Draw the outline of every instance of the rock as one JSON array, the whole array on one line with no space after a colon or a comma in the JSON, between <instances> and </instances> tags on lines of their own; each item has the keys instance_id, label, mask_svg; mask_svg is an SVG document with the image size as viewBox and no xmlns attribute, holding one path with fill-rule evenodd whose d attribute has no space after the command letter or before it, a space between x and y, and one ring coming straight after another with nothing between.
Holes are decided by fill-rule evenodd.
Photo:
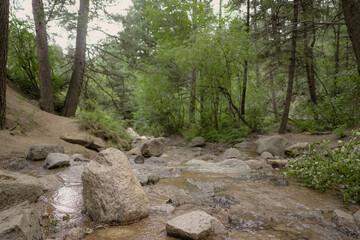
<instances>
[{"instance_id":1,"label":"rock","mask_svg":"<svg viewBox=\"0 0 360 240\"><path fill-rule=\"evenodd\" d=\"M168 235L185 239L202 239L206 237L210 236L214 234L225 234L226 232L225 227L215 218L205 212L201 211L194 211L174 218L166 223L166 231Z\"/></svg>"},{"instance_id":2,"label":"rock","mask_svg":"<svg viewBox=\"0 0 360 240\"><path fill-rule=\"evenodd\" d=\"M235 148L232 148L228 149L223 153L222 158L225 159L233 159L231 158L237 159L241 159L242 157L240 151Z\"/></svg>"},{"instance_id":3,"label":"rock","mask_svg":"<svg viewBox=\"0 0 360 240\"><path fill-rule=\"evenodd\" d=\"M38 240L42 239L42 233L40 227L40 222L37 211L27 203L22 203L24 204L17 205L4 211L0 212L0 239L9 240Z\"/></svg>"},{"instance_id":4,"label":"rock","mask_svg":"<svg viewBox=\"0 0 360 240\"><path fill-rule=\"evenodd\" d=\"M141 148L141 152L144 157L148 158L153 156L157 157L164 153L165 149L166 149L166 145L163 141L163 140L156 139L152 139L144 143Z\"/></svg>"},{"instance_id":5,"label":"rock","mask_svg":"<svg viewBox=\"0 0 360 240\"><path fill-rule=\"evenodd\" d=\"M10 162L9 169L13 171L18 171L28 167L29 166L29 162L24 158L19 158L15 159Z\"/></svg>"},{"instance_id":6,"label":"rock","mask_svg":"<svg viewBox=\"0 0 360 240\"><path fill-rule=\"evenodd\" d=\"M273 136L267 137L262 137L254 143L256 143L256 153L260 155L264 152L268 152L272 154L274 156L282 155L284 152L287 141L284 137L277 135Z\"/></svg>"},{"instance_id":7,"label":"rock","mask_svg":"<svg viewBox=\"0 0 360 240\"><path fill-rule=\"evenodd\" d=\"M151 157L147 159L146 162L147 163L156 164L163 165L168 162L168 159L167 159L160 157Z\"/></svg>"},{"instance_id":8,"label":"rock","mask_svg":"<svg viewBox=\"0 0 360 240\"><path fill-rule=\"evenodd\" d=\"M149 200L146 194L141 187L133 172L130 164L126 156L119 150L113 148L109 148L100 152L95 159L86 166L82 175L84 205L87 211L93 220L106 223L117 224L129 224L143 218L148 217L150 208Z\"/></svg>"},{"instance_id":9,"label":"rock","mask_svg":"<svg viewBox=\"0 0 360 240\"><path fill-rule=\"evenodd\" d=\"M136 156L134 160L135 163L138 164L144 164L144 157L140 155L141 156Z\"/></svg>"},{"instance_id":10,"label":"rock","mask_svg":"<svg viewBox=\"0 0 360 240\"><path fill-rule=\"evenodd\" d=\"M202 137L196 137L190 141L188 145L190 147L202 147L206 145L206 142L204 138Z\"/></svg>"},{"instance_id":11,"label":"rock","mask_svg":"<svg viewBox=\"0 0 360 240\"><path fill-rule=\"evenodd\" d=\"M39 179L43 182L44 190L45 191L55 191L60 188L64 186L64 181L60 176L56 175L49 175L42 177Z\"/></svg>"},{"instance_id":12,"label":"rock","mask_svg":"<svg viewBox=\"0 0 360 240\"><path fill-rule=\"evenodd\" d=\"M221 161L221 159L215 155L211 154L205 154L207 155L200 156L199 159L201 160L208 161L217 162Z\"/></svg>"},{"instance_id":13,"label":"rock","mask_svg":"<svg viewBox=\"0 0 360 240\"><path fill-rule=\"evenodd\" d=\"M235 206L230 209L228 217L228 220L230 224L231 225L237 229L250 230L262 230L271 229L273 224L272 221L273 221L271 217L266 216L266 214L262 212L258 213L247 211L241 208L241 206Z\"/></svg>"},{"instance_id":14,"label":"rock","mask_svg":"<svg viewBox=\"0 0 360 240\"><path fill-rule=\"evenodd\" d=\"M104 149L106 146L106 144L102 139L95 137L89 135L84 133L77 134L71 133L66 133L59 137L63 140L70 143L77 144L78 144L87 148L99 150Z\"/></svg>"},{"instance_id":15,"label":"rock","mask_svg":"<svg viewBox=\"0 0 360 240\"><path fill-rule=\"evenodd\" d=\"M243 143L238 143L233 146L234 148L244 150L251 150L255 151L256 147L257 146L253 143L249 142L241 142Z\"/></svg>"},{"instance_id":16,"label":"rock","mask_svg":"<svg viewBox=\"0 0 360 240\"><path fill-rule=\"evenodd\" d=\"M80 240L84 239L84 234L85 236L86 229L78 227L74 228L73 228L64 236L63 240Z\"/></svg>"},{"instance_id":17,"label":"rock","mask_svg":"<svg viewBox=\"0 0 360 240\"><path fill-rule=\"evenodd\" d=\"M277 160L267 160L267 163L271 165L273 168L277 168L281 169L285 167L288 163L288 160L281 160L275 159Z\"/></svg>"},{"instance_id":18,"label":"rock","mask_svg":"<svg viewBox=\"0 0 360 240\"><path fill-rule=\"evenodd\" d=\"M81 154L75 154L71 156L71 158L73 161L86 162L90 161L91 160L86 158Z\"/></svg>"},{"instance_id":19,"label":"rock","mask_svg":"<svg viewBox=\"0 0 360 240\"><path fill-rule=\"evenodd\" d=\"M221 162L216 163L212 163L200 160L194 159L189 161L186 164L186 169L191 171L206 172L216 173L231 174L243 174L250 173L251 171L250 167L243 161L242 160L234 159L228 159Z\"/></svg>"},{"instance_id":20,"label":"rock","mask_svg":"<svg viewBox=\"0 0 360 240\"><path fill-rule=\"evenodd\" d=\"M151 208L151 211L156 212L158 212L166 214L171 214L175 209L175 207L169 204L163 204L161 205L152 206Z\"/></svg>"},{"instance_id":21,"label":"rock","mask_svg":"<svg viewBox=\"0 0 360 240\"><path fill-rule=\"evenodd\" d=\"M268 152L264 152L261 154L261 158L264 159L273 159L274 158L272 154Z\"/></svg>"},{"instance_id":22,"label":"rock","mask_svg":"<svg viewBox=\"0 0 360 240\"><path fill-rule=\"evenodd\" d=\"M0 210L6 209L25 201L34 202L43 194L43 185L41 181L37 178L27 175L9 171L0 170Z\"/></svg>"},{"instance_id":23,"label":"rock","mask_svg":"<svg viewBox=\"0 0 360 240\"><path fill-rule=\"evenodd\" d=\"M133 130L132 128L128 128L126 131L131 137L135 139L140 138L140 135Z\"/></svg>"},{"instance_id":24,"label":"rock","mask_svg":"<svg viewBox=\"0 0 360 240\"><path fill-rule=\"evenodd\" d=\"M31 146L27 156L28 161L29 160L37 161L39 160L43 160L47 157L49 153L64 153L64 147L63 145L55 144L38 144L40 145L35 145Z\"/></svg>"},{"instance_id":25,"label":"rock","mask_svg":"<svg viewBox=\"0 0 360 240\"><path fill-rule=\"evenodd\" d=\"M272 166L264 161L265 160L249 160L244 162L249 165L249 167L253 170L260 171L258 170L269 171L273 170Z\"/></svg>"},{"instance_id":26,"label":"rock","mask_svg":"<svg viewBox=\"0 0 360 240\"><path fill-rule=\"evenodd\" d=\"M231 207L233 205L238 204L238 203L234 197L230 195L226 194L220 194L213 197L213 201L211 205L214 208L218 208L227 209Z\"/></svg>"},{"instance_id":27,"label":"rock","mask_svg":"<svg viewBox=\"0 0 360 240\"><path fill-rule=\"evenodd\" d=\"M296 157L302 154L307 146L310 145L306 142L301 142L303 143L297 143L290 146L285 149L285 154L291 157Z\"/></svg>"},{"instance_id":28,"label":"rock","mask_svg":"<svg viewBox=\"0 0 360 240\"><path fill-rule=\"evenodd\" d=\"M355 221L359 229L360 229L360 210L358 211L354 214Z\"/></svg>"},{"instance_id":29,"label":"rock","mask_svg":"<svg viewBox=\"0 0 360 240\"><path fill-rule=\"evenodd\" d=\"M139 147L136 147L127 152L128 157L129 156L133 156L132 155L138 156L142 155L141 152L141 151Z\"/></svg>"},{"instance_id":30,"label":"rock","mask_svg":"<svg viewBox=\"0 0 360 240\"><path fill-rule=\"evenodd\" d=\"M138 180L141 186L152 185L154 185L159 182L160 178L159 175L158 175L154 173L143 174L141 173L135 173L136 177Z\"/></svg>"},{"instance_id":31,"label":"rock","mask_svg":"<svg viewBox=\"0 0 360 240\"><path fill-rule=\"evenodd\" d=\"M171 204L175 206L181 206L181 205L193 203L193 199L189 193L182 189L178 189L180 190L174 191L172 192L167 203Z\"/></svg>"},{"instance_id":32,"label":"rock","mask_svg":"<svg viewBox=\"0 0 360 240\"><path fill-rule=\"evenodd\" d=\"M360 236L359 232L357 232L357 229L354 216L341 210L335 210L332 215L332 221L340 231L350 236L352 236L357 237L355 236Z\"/></svg>"},{"instance_id":33,"label":"rock","mask_svg":"<svg viewBox=\"0 0 360 240\"><path fill-rule=\"evenodd\" d=\"M44 168L51 169L57 168L70 166L70 158L68 155L60 153L50 153L46 158L44 164Z\"/></svg>"}]
</instances>

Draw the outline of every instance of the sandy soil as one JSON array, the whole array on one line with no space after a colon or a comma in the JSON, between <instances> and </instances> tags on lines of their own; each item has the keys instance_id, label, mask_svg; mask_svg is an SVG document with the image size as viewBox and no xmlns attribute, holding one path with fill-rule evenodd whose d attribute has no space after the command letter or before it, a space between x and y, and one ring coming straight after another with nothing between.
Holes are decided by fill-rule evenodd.
<instances>
[{"instance_id":1,"label":"sandy soil","mask_svg":"<svg viewBox=\"0 0 360 240\"><path fill-rule=\"evenodd\" d=\"M12 86L7 86L7 124L6 129L0 131L0 167L5 160L26 155L30 147L35 144L62 144L65 149L65 153L71 155L77 153L79 153L91 159L96 155L96 152L85 148L79 145L68 143L60 139L60 136L65 133L78 133L85 132L82 128L80 121L75 119L67 118L45 112L39 108L37 102L33 100L29 100L23 96Z\"/></svg>"}]
</instances>

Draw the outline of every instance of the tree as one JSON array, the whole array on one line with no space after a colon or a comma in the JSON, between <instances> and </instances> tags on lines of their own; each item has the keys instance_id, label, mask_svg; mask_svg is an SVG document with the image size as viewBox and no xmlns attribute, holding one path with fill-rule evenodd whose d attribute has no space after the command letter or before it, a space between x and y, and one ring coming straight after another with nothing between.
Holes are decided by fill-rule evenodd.
<instances>
[{"instance_id":1,"label":"tree","mask_svg":"<svg viewBox=\"0 0 360 240\"><path fill-rule=\"evenodd\" d=\"M51 77L50 62L49 57L47 36L46 29L45 15L44 8L42 0L33 0L32 2L34 22L35 22L36 36L37 47L39 68L40 92L40 107L44 110L48 112L54 112L53 95L52 90Z\"/></svg>"},{"instance_id":2,"label":"tree","mask_svg":"<svg viewBox=\"0 0 360 240\"><path fill-rule=\"evenodd\" d=\"M9 12L9 0L2 0L0 3L0 129L4 129L5 128L6 116L6 70L7 56L8 46Z\"/></svg>"},{"instance_id":3,"label":"tree","mask_svg":"<svg viewBox=\"0 0 360 240\"><path fill-rule=\"evenodd\" d=\"M77 26L76 46L74 59L73 70L68 91L66 97L63 110L62 111L62 115L68 117L75 115L81 92L82 84L84 75L85 67L86 38L89 14L89 0L81 0L80 5L78 17Z\"/></svg>"},{"instance_id":4,"label":"tree","mask_svg":"<svg viewBox=\"0 0 360 240\"><path fill-rule=\"evenodd\" d=\"M350 38L353 48L357 63L359 75L360 75L360 24L359 26L360 20L360 0L342 0L343 9L344 9L345 20L348 30Z\"/></svg>"},{"instance_id":5,"label":"tree","mask_svg":"<svg viewBox=\"0 0 360 240\"><path fill-rule=\"evenodd\" d=\"M292 96L294 78L295 74L296 60L296 53L297 37L298 11L298 7L299 3L298 0L294 0L293 7L292 35L291 38L291 52L289 68L288 86L287 88L285 104L280 127L279 131L280 135L285 133L287 124Z\"/></svg>"}]
</instances>

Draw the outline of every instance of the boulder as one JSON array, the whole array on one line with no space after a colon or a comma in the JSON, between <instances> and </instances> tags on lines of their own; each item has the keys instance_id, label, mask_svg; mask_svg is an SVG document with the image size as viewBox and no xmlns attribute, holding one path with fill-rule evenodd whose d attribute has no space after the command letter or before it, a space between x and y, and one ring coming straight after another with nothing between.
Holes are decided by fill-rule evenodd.
<instances>
[{"instance_id":1,"label":"boulder","mask_svg":"<svg viewBox=\"0 0 360 240\"><path fill-rule=\"evenodd\" d=\"M19 158L15 159L10 162L9 169L13 171L18 171L28 167L29 166L29 162L24 158Z\"/></svg>"},{"instance_id":2,"label":"boulder","mask_svg":"<svg viewBox=\"0 0 360 240\"><path fill-rule=\"evenodd\" d=\"M263 160L248 160L244 162L249 165L249 167L253 170L259 171L260 170L265 171L269 171L273 170L272 166L269 164L265 162L267 161Z\"/></svg>"},{"instance_id":3,"label":"boulder","mask_svg":"<svg viewBox=\"0 0 360 240\"><path fill-rule=\"evenodd\" d=\"M188 161L186 164L186 169L191 171L204 172L218 173L229 174L243 174L250 173L251 171L250 167L243 161L242 160L234 159L228 159L220 162L214 163L207 162L202 160L193 159L193 160Z\"/></svg>"},{"instance_id":4,"label":"boulder","mask_svg":"<svg viewBox=\"0 0 360 240\"><path fill-rule=\"evenodd\" d=\"M298 143L291 145L285 149L285 154L291 157L296 157L302 154L307 146L310 144L306 142L300 142L302 143Z\"/></svg>"},{"instance_id":5,"label":"boulder","mask_svg":"<svg viewBox=\"0 0 360 240\"><path fill-rule=\"evenodd\" d=\"M221 159L215 155L213 154L205 154L207 155L199 156L200 161L201 160L208 161L217 162L221 161Z\"/></svg>"},{"instance_id":6,"label":"boulder","mask_svg":"<svg viewBox=\"0 0 360 240\"><path fill-rule=\"evenodd\" d=\"M106 223L117 224L129 224L143 218L148 217L150 208L149 200L146 194L141 187L133 172L130 164L126 156L119 150L113 148L109 148L100 152L95 159L86 166L82 175L84 205L87 211L93 220Z\"/></svg>"},{"instance_id":7,"label":"boulder","mask_svg":"<svg viewBox=\"0 0 360 240\"><path fill-rule=\"evenodd\" d=\"M170 196L168 201L167 202L168 204L172 204L174 206L181 206L181 205L193 203L193 199L191 195L189 193L182 189L178 189L180 190L173 191Z\"/></svg>"},{"instance_id":8,"label":"boulder","mask_svg":"<svg viewBox=\"0 0 360 240\"><path fill-rule=\"evenodd\" d=\"M332 221L340 231L350 236L354 236L355 237L360 236L359 232L357 232L357 229L354 216L341 210L335 210L332 215Z\"/></svg>"},{"instance_id":9,"label":"boulder","mask_svg":"<svg viewBox=\"0 0 360 240\"><path fill-rule=\"evenodd\" d=\"M4 211L0 212L0 239L13 240L38 240L42 239L42 234L40 226L40 222L37 211L27 203L22 203L24 204L17 205Z\"/></svg>"},{"instance_id":10,"label":"boulder","mask_svg":"<svg viewBox=\"0 0 360 240\"><path fill-rule=\"evenodd\" d=\"M354 214L355 221L360 231L360 210L358 211Z\"/></svg>"},{"instance_id":11,"label":"boulder","mask_svg":"<svg viewBox=\"0 0 360 240\"><path fill-rule=\"evenodd\" d=\"M132 155L138 156L142 155L141 152L141 151L139 147L136 147L127 152L128 157L129 156L133 156Z\"/></svg>"},{"instance_id":12,"label":"boulder","mask_svg":"<svg viewBox=\"0 0 360 240\"><path fill-rule=\"evenodd\" d=\"M206 145L206 142L204 138L202 137L196 137L190 141L188 145L190 147L202 147Z\"/></svg>"},{"instance_id":13,"label":"boulder","mask_svg":"<svg viewBox=\"0 0 360 240\"><path fill-rule=\"evenodd\" d=\"M170 214L174 212L175 208L175 207L169 204L163 204L161 205L151 206L151 211L156 212L167 214Z\"/></svg>"},{"instance_id":14,"label":"boulder","mask_svg":"<svg viewBox=\"0 0 360 240\"><path fill-rule=\"evenodd\" d=\"M205 212L201 211L194 211L174 218L166 223L166 231L168 235L185 239L202 239L215 234L215 235L220 234L225 234L226 232L224 225L222 224L215 218Z\"/></svg>"},{"instance_id":15,"label":"boulder","mask_svg":"<svg viewBox=\"0 0 360 240\"><path fill-rule=\"evenodd\" d=\"M94 137L88 134L84 133L77 134L73 133L66 133L59 137L63 140L70 143L77 144L83 146L87 148L99 150L103 149L106 147L106 143L100 138Z\"/></svg>"},{"instance_id":16,"label":"boulder","mask_svg":"<svg viewBox=\"0 0 360 240\"><path fill-rule=\"evenodd\" d=\"M90 161L91 160L86 158L81 154L73 154L71 157L71 158L73 161L86 162Z\"/></svg>"},{"instance_id":17,"label":"boulder","mask_svg":"<svg viewBox=\"0 0 360 240\"><path fill-rule=\"evenodd\" d=\"M126 131L131 137L135 139L140 138L140 135L131 128L128 128Z\"/></svg>"},{"instance_id":18,"label":"boulder","mask_svg":"<svg viewBox=\"0 0 360 240\"><path fill-rule=\"evenodd\" d=\"M159 182L160 178L156 173L149 173L145 174L138 172L137 171L135 175L141 186L152 185L154 185Z\"/></svg>"},{"instance_id":19,"label":"boulder","mask_svg":"<svg viewBox=\"0 0 360 240\"><path fill-rule=\"evenodd\" d=\"M272 154L268 152L265 152L261 153L261 158L264 159L273 159L274 158Z\"/></svg>"},{"instance_id":20,"label":"boulder","mask_svg":"<svg viewBox=\"0 0 360 240\"><path fill-rule=\"evenodd\" d=\"M43 181L44 191L54 191L64 186L64 181L60 176L56 175L49 175L42 177L39 180Z\"/></svg>"},{"instance_id":21,"label":"boulder","mask_svg":"<svg viewBox=\"0 0 360 240\"><path fill-rule=\"evenodd\" d=\"M275 159L273 160L272 158L271 160L267 160L267 163L271 165L273 168L277 168L281 169L285 167L288 163L288 160L284 159L283 160Z\"/></svg>"},{"instance_id":22,"label":"boulder","mask_svg":"<svg viewBox=\"0 0 360 240\"><path fill-rule=\"evenodd\" d=\"M233 159L231 158L237 159L241 159L242 157L240 151L235 148L229 148L231 149L227 149L222 155L222 158L225 159Z\"/></svg>"},{"instance_id":23,"label":"boulder","mask_svg":"<svg viewBox=\"0 0 360 240\"><path fill-rule=\"evenodd\" d=\"M143 156L147 158L152 157L152 156L157 157L164 153L165 149L166 149L166 145L162 139L153 139L144 143L141 148L141 152Z\"/></svg>"},{"instance_id":24,"label":"boulder","mask_svg":"<svg viewBox=\"0 0 360 240\"><path fill-rule=\"evenodd\" d=\"M36 161L45 159L49 153L64 153L64 147L63 145L55 144L37 144L39 145L35 145L31 146L26 159Z\"/></svg>"},{"instance_id":25,"label":"boulder","mask_svg":"<svg viewBox=\"0 0 360 240\"><path fill-rule=\"evenodd\" d=\"M141 156L136 156L134 160L135 163L138 164L144 164L144 157L140 155Z\"/></svg>"},{"instance_id":26,"label":"boulder","mask_svg":"<svg viewBox=\"0 0 360 240\"><path fill-rule=\"evenodd\" d=\"M262 137L254 143L256 143L256 153L260 155L264 152L268 152L272 154L274 156L282 155L288 142L287 141L284 137L277 135L273 136L267 137Z\"/></svg>"},{"instance_id":27,"label":"boulder","mask_svg":"<svg viewBox=\"0 0 360 240\"><path fill-rule=\"evenodd\" d=\"M245 210L240 206L235 206L230 209L228 216L228 220L230 224L231 225L235 228L238 229L251 230L255 231L262 230L271 229L273 225L272 218L268 216L263 212L255 213L257 212L252 212Z\"/></svg>"},{"instance_id":28,"label":"boulder","mask_svg":"<svg viewBox=\"0 0 360 240\"><path fill-rule=\"evenodd\" d=\"M44 164L44 168L51 169L57 168L70 166L70 158L68 155L60 153L50 153L46 158Z\"/></svg>"},{"instance_id":29,"label":"boulder","mask_svg":"<svg viewBox=\"0 0 360 240\"><path fill-rule=\"evenodd\" d=\"M0 170L0 211L4 209L9 208L25 201L34 202L43 194L43 185L41 181L37 178L27 175L9 171Z\"/></svg>"}]
</instances>

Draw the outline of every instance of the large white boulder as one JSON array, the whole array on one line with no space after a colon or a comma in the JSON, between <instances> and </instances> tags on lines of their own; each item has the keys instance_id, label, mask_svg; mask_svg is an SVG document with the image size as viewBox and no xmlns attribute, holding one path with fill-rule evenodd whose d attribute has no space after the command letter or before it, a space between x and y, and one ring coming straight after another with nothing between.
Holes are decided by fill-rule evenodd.
<instances>
[{"instance_id":1,"label":"large white boulder","mask_svg":"<svg viewBox=\"0 0 360 240\"><path fill-rule=\"evenodd\" d=\"M130 164L126 156L119 150L113 148L109 148L100 152L95 159L86 166L82 175L83 189L83 195L84 205L91 218L96 221L121 225L128 224L148 216L150 209L149 201L147 196L133 172Z\"/></svg>"}]
</instances>

